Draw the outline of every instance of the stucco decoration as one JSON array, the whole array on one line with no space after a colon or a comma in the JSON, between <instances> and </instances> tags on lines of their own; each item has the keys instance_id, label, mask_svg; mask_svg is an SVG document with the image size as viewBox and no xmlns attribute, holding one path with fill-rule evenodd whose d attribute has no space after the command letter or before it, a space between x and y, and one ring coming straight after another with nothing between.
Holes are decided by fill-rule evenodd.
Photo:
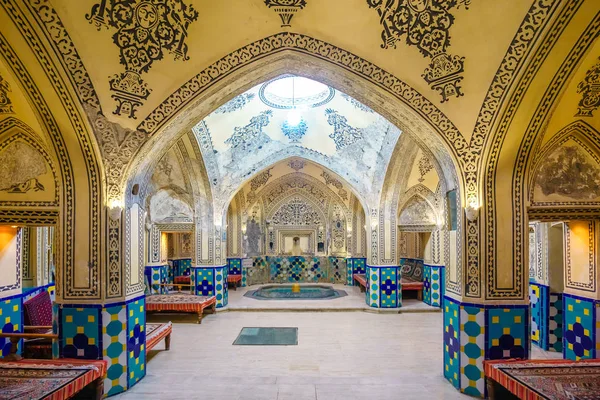
<instances>
[{"instance_id":1,"label":"stucco decoration","mask_svg":"<svg viewBox=\"0 0 600 400\"><path fill-rule=\"evenodd\" d=\"M130 118L136 118L135 113L137 109L150 95L151 90L141 78L142 73L148 72L154 61L161 60L167 50L175 59L188 60L188 47L185 42L189 25L198 19L198 12L191 6L186 5L182 0L149 1L145 0L102 0L93 6L86 18L100 30L104 26L118 30L113 36L113 41L120 50L120 63L125 66L125 72L113 76L109 81L110 87L113 92L112 98L117 101L117 107L113 113L119 115L125 115Z\"/></svg>"},{"instance_id":2,"label":"stucco decoration","mask_svg":"<svg viewBox=\"0 0 600 400\"><path fill-rule=\"evenodd\" d=\"M399 221L399 225L436 225L436 219L435 212L425 199L418 196L413 196L404 206L400 214Z\"/></svg>"},{"instance_id":3,"label":"stucco decoration","mask_svg":"<svg viewBox=\"0 0 600 400\"><path fill-rule=\"evenodd\" d=\"M242 109L242 108L256 97L254 93L246 93L236 97L222 106L215 110L215 113L219 114L223 114L228 113Z\"/></svg>"},{"instance_id":4,"label":"stucco decoration","mask_svg":"<svg viewBox=\"0 0 600 400\"><path fill-rule=\"evenodd\" d=\"M41 178L49 173L50 169L47 166L43 156L36 150L26 143L20 141L16 141L5 148L0 154L0 191L5 191L11 193L22 194L30 192L46 191Z\"/></svg>"},{"instance_id":5,"label":"stucco decoration","mask_svg":"<svg viewBox=\"0 0 600 400\"><path fill-rule=\"evenodd\" d=\"M314 94L305 88L300 99L313 99L310 106L301 110L301 120L305 121L308 128L302 132L302 138L287 136L280 127L288 120L293 109L286 106L294 103L292 92L286 98L285 79L302 79L288 74L280 79L273 79L267 82L279 82L279 86L264 90L273 106L269 106L263 101L251 101L241 109L225 114L214 112L192 128L199 145L213 191L214 208L225 210L236 191L246 181L278 162L290 158L290 168L301 170L302 166L296 159L303 159L319 164L343 178L359 193L364 193L377 202L385 174L385 168L401 132L378 114L359 111L349 102L340 96L330 96L330 87L303 77L303 82L313 82ZM257 93L265 87L262 83L245 92L244 96ZM254 203L251 193L247 198L247 203ZM244 126L239 121L248 121Z\"/></svg>"},{"instance_id":6,"label":"stucco decoration","mask_svg":"<svg viewBox=\"0 0 600 400\"><path fill-rule=\"evenodd\" d=\"M150 214L152 222L157 223L192 222L194 213L190 206L180 195L169 189L162 189L150 197Z\"/></svg>"},{"instance_id":7,"label":"stucco decoration","mask_svg":"<svg viewBox=\"0 0 600 400\"><path fill-rule=\"evenodd\" d=\"M585 78L577 85L577 93L581 93L582 97L578 104L578 109L575 116L584 117L592 117L594 112L600 105L600 57L599 60L591 69L587 71Z\"/></svg>"},{"instance_id":8,"label":"stucco decoration","mask_svg":"<svg viewBox=\"0 0 600 400\"><path fill-rule=\"evenodd\" d=\"M152 187L156 190L167 187L181 194L189 192L186 177L178 160L174 149L171 149L158 163L151 179Z\"/></svg>"},{"instance_id":9,"label":"stucco decoration","mask_svg":"<svg viewBox=\"0 0 600 400\"><path fill-rule=\"evenodd\" d=\"M376 9L380 17L380 22L383 28L381 35L382 41L382 48L396 47L396 43L403 38L409 46L416 46L421 54L430 59L430 63L422 76L432 89L440 91L443 103L453 96L458 97L463 95L459 85L463 78L464 66L464 57L448 54L446 50L450 45L450 35L449 30L454 23L455 17L449 12L454 8L462 6L468 8L471 0L389 0L385 2L381 0L366 0L369 7Z\"/></svg>"},{"instance_id":10,"label":"stucco decoration","mask_svg":"<svg viewBox=\"0 0 600 400\"><path fill-rule=\"evenodd\" d=\"M14 112L12 105L12 102L9 97L8 92L12 92L9 83L0 76L0 114L5 114Z\"/></svg>"},{"instance_id":11,"label":"stucco decoration","mask_svg":"<svg viewBox=\"0 0 600 400\"><path fill-rule=\"evenodd\" d=\"M536 202L545 201L600 201L600 166L598 158L573 141L570 141L555 150L540 164L535 181L534 198Z\"/></svg>"},{"instance_id":12,"label":"stucco decoration","mask_svg":"<svg viewBox=\"0 0 600 400\"><path fill-rule=\"evenodd\" d=\"M271 219L271 223L276 226L316 226L324 223L321 218L320 214L315 210L311 204L307 202L300 196L293 196L283 204L279 208L273 215Z\"/></svg>"}]
</instances>

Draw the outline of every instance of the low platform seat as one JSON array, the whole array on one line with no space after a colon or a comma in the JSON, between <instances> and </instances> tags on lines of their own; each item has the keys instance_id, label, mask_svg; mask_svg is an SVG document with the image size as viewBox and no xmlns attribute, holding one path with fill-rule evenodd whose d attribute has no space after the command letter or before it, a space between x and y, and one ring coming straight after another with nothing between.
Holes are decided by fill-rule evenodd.
<instances>
[{"instance_id":1,"label":"low platform seat","mask_svg":"<svg viewBox=\"0 0 600 400\"><path fill-rule=\"evenodd\" d=\"M560 400L583 399L600 399L600 359L578 361L564 360L503 360L483 361L489 399L523 399L530 400L547 399Z\"/></svg>"},{"instance_id":2,"label":"low platform seat","mask_svg":"<svg viewBox=\"0 0 600 400\"><path fill-rule=\"evenodd\" d=\"M106 374L107 362L103 360L89 360L67 359L54 360L25 359L18 361L0 361L0 399L38 399L51 400L74 399L102 399L104 379Z\"/></svg>"},{"instance_id":3,"label":"low platform seat","mask_svg":"<svg viewBox=\"0 0 600 400\"><path fill-rule=\"evenodd\" d=\"M228 285L229 284L233 284L234 291L235 290L237 290L238 285L241 286L242 276L240 275L233 275L229 274L227 278Z\"/></svg>"},{"instance_id":4,"label":"low platform seat","mask_svg":"<svg viewBox=\"0 0 600 400\"><path fill-rule=\"evenodd\" d=\"M203 317L204 309L211 309L212 314L216 312L216 296L207 297L192 295L193 294L177 293L178 294L160 295L152 295L146 297L146 311L150 312L154 311L159 312L165 311L178 312L184 312L197 313L198 317L198 324L200 324Z\"/></svg>"},{"instance_id":5,"label":"low platform seat","mask_svg":"<svg viewBox=\"0 0 600 400\"><path fill-rule=\"evenodd\" d=\"M422 296L424 284L422 281L415 280L411 278L406 277L402 277L401 281L402 287L402 291L417 291L417 296L418 300L422 300L423 298Z\"/></svg>"},{"instance_id":6,"label":"low platform seat","mask_svg":"<svg viewBox=\"0 0 600 400\"><path fill-rule=\"evenodd\" d=\"M362 292L366 291L367 285L367 281L365 275L366 274L353 274L353 279L359 284L361 291Z\"/></svg>"},{"instance_id":7,"label":"low platform seat","mask_svg":"<svg viewBox=\"0 0 600 400\"><path fill-rule=\"evenodd\" d=\"M176 276L174 279L174 283L177 284L188 284L188 286L191 282L191 280L190 276L182 275L184 276Z\"/></svg>"},{"instance_id":8,"label":"low platform seat","mask_svg":"<svg viewBox=\"0 0 600 400\"><path fill-rule=\"evenodd\" d=\"M172 329L172 324L170 321L166 323L146 323L146 350L152 350L163 338L165 341L165 350L169 351Z\"/></svg>"},{"instance_id":9,"label":"low platform seat","mask_svg":"<svg viewBox=\"0 0 600 400\"><path fill-rule=\"evenodd\" d=\"M52 302L48 292L44 290L23 303L24 316L24 331L28 333L52 334ZM52 359L52 343L50 339L40 338L33 339L24 339L23 344L23 353L26 358L31 358Z\"/></svg>"}]
</instances>

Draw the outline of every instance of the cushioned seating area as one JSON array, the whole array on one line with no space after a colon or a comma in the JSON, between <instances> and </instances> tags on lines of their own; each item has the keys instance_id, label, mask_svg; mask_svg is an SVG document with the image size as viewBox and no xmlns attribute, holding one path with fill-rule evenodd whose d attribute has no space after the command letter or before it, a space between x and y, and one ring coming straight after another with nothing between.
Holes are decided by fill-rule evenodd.
<instances>
[{"instance_id":1,"label":"cushioned seating area","mask_svg":"<svg viewBox=\"0 0 600 400\"><path fill-rule=\"evenodd\" d=\"M522 399L532 400L545 399L561 400L582 399L598 399L600 391L600 359L591 359L578 361L564 360L502 360L484 361L484 369L487 385L488 398L497 400Z\"/></svg>"},{"instance_id":2,"label":"cushioned seating area","mask_svg":"<svg viewBox=\"0 0 600 400\"><path fill-rule=\"evenodd\" d=\"M402 277L401 281L402 287L402 291L417 291L417 296L418 300L422 300L422 295L424 283L422 281L418 281L408 277L407 278L403 277Z\"/></svg>"},{"instance_id":3,"label":"cushioned seating area","mask_svg":"<svg viewBox=\"0 0 600 400\"><path fill-rule=\"evenodd\" d=\"M103 360L89 360L67 359L53 360L26 359L18 361L0 361L0 397L8 399L37 399L52 400L75 399L103 399L103 387L107 369L107 362Z\"/></svg>"},{"instance_id":4,"label":"cushioned seating area","mask_svg":"<svg viewBox=\"0 0 600 400\"><path fill-rule=\"evenodd\" d=\"M170 342L172 330L172 324L170 321L166 323L146 323L146 350L152 350L160 341L165 340L165 350L170 350Z\"/></svg>"},{"instance_id":5,"label":"cushioned seating area","mask_svg":"<svg viewBox=\"0 0 600 400\"><path fill-rule=\"evenodd\" d=\"M235 290L237 290L237 286L240 285L241 285L242 277L241 275L235 275L229 274L227 280L228 284L233 284L234 291Z\"/></svg>"},{"instance_id":6,"label":"cushioned seating area","mask_svg":"<svg viewBox=\"0 0 600 400\"><path fill-rule=\"evenodd\" d=\"M24 313L24 324L27 326L47 326L51 328L42 328L33 330L30 332L41 333L46 333L51 330L52 322L52 302L49 293L45 290L23 303Z\"/></svg>"},{"instance_id":7,"label":"cushioned seating area","mask_svg":"<svg viewBox=\"0 0 600 400\"><path fill-rule=\"evenodd\" d=\"M188 312L197 313L198 317L198 323L200 324L203 317L204 310L210 308L213 314L216 312L216 296L207 297L192 295L194 294L176 293L178 294L160 295L152 295L146 297L146 311L152 312L153 311L159 312L163 311L182 312Z\"/></svg>"},{"instance_id":8,"label":"cushioned seating area","mask_svg":"<svg viewBox=\"0 0 600 400\"><path fill-rule=\"evenodd\" d=\"M185 275L181 276L176 276L174 279L174 283L177 284L189 284L191 283L191 279L190 276L186 276Z\"/></svg>"}]
</instances>

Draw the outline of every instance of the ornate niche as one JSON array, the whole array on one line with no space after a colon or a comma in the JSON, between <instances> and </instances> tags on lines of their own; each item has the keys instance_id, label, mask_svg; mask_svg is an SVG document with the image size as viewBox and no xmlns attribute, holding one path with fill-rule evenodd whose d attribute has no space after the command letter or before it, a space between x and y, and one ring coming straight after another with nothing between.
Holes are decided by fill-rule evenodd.
<instances>
[{"instance_id":1,"label":"ornate niche","mask_svg":"<svg viewBox=\"0 0 600 400\"><path fill-rule=\"evenodd\" d=\"M399 229L406 231L431 231L437 228L437 220L435 211L426 199L418 195L414 195L404 203L399 214Z\"/></svg>"}]
</instances>

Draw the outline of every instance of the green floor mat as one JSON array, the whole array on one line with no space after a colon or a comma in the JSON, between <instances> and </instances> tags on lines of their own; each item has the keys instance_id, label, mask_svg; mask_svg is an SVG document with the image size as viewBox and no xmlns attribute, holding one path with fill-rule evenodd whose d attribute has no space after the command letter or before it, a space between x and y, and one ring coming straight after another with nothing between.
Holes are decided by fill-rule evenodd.
<instances>
[{"instance_id":1,"label":"green floor mat","mask_svg":"<svg viewBox=\"0 0 600 400\"><path fill-rule=\"evenodd\" d=\"M298 327L244 327L232 345L298 345Z\"/></svg>"}]
</instances>

